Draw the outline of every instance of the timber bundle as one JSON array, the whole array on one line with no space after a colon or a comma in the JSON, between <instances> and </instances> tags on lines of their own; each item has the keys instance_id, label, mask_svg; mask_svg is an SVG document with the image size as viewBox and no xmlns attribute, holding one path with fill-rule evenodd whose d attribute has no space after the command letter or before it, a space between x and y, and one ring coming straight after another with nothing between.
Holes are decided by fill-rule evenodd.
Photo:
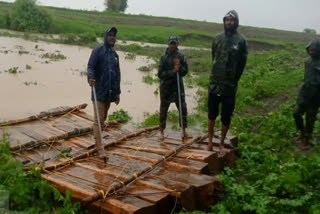
<instances>
[{"instance_id":1,"label":"timber bundle","mask_svg":"<svg viewBox=\"0 0 320 214\"><path fill-rule=\"evenodd\" d=\"M65 193L71 189L73 193L73 199L79 202L93 213L170 213L174 210L183 209L187 210L206 209L218 201L222 193L222 188L219 179L211 175L221 172L225 166L234 167L235 161L235 148L238 140L234 137L228 137L226 144L226 155L219 156L219 139L214 138L214 151L206 151L207 136L200 133L193 133L193 138L182 143L179 132L169 131L164 141L159 140L158 127L148 127L134 132L123 129L118 121L109 121L103 131L103 144L109 159L106 164L98 158L92 131L93 117L82 111L88 105L84 104L73 107L58 107L34 116L17 120L13 120L0 123L0 138L8 133L12 155L17 160L22 162L27 170L32 166L37 170L41 170L42 177L57 188L60 192Z\"/></svg>"}]
</instances>

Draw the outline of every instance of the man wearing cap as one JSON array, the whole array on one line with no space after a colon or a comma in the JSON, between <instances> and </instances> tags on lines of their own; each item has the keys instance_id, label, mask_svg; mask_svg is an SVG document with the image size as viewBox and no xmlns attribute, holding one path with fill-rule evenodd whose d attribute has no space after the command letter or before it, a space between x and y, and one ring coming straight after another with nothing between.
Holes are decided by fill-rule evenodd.
<instances>
[{"instance_id":1,"label":"man wearing cap","mask_svg":"<svg viewBox=\"0 0 320 214\"><path fill-rule=\"evenodd\" d=\"M297 130L300 131L300 135L297 138L298 141L302 141L301 147L299 148L304 149L308 148L310 139L312 138L312 134L317 113L318 113L320 105L320 39L315 39L310 42L306 48L307 52L310 57L305 61L305 69L304 82L298 96L294 113L294 117L296 125ZM306 115L305 120L306 118L305 126L304 124L303 117L304 113Z\"/></svg>"},{"instance_id":2,"label":"man wearing cap","mask_svg":"<svg viewBox=\"0 0 320 214\"><path fill-rule=\"evenodd\" d=\"M212 143L212 139L214 131L216 117L219 115L219 105L222 104L221 115L222 126L220 142L220 153L224 154L224 141L230 125L231 123L231 119L235 106L235 97L236 95L238 82L244 70L246 63L248 51L247 50L247 43L244 37L236 31L239 25L239 18L237 12L232 10L226 14L223 19L224 25L224 32L217 35L214 39L212 45L212 58L213 64L210 77L209 84L208 107L208 135L209 137L208 150L211 151L213 146Z\"/></svg>"},{"instance_id":3,"label":"man wearing cap","mask_svg":"<svg viewBox=\"0 0 320 214\"><path fill-rule=\"evenodd\" d=\"M181 104L183 125L183 137L188 138L190 137L186 131L187 123L187 107L186 103L185 98L184 86L182 77L186 75L188 71L188 65L184 55L180 53L178 49L179 41L176 36L170 36L168 43L168 47L165 54L161 57L158 72L158 76L160 80L160 128L161 140L165 139L164 138L164 131L166 127L167 112L171 103L175 103L178 110L179 110L179 104L177 74L179 75L180 87Z\"/></svg>"},{"instance_id":4,"label":"man wearing cap","mask_svg":"<svg viewBox=\"0 0 320 214\"><path fill-rule=\"evenodd\" d=\"M104 121L106 120L108 111L111 103L114 102L117 106L120 101L120 75L119 56L113 48L116 42L117 28L111 27L107 28L104 34L104 44L95 48L92 52L88 64L88 82L91 87L95 87L96 94L97 100L98 112L94 109L94 117L93 132L95 140L96 147L98 151L100 157L106 158L105 156L100 134L98 126L97 114L98 114L100 119L101 127L104 127ZM92 100L94 103L94 97L92 93Z\"/></svg>"}]
</instances>

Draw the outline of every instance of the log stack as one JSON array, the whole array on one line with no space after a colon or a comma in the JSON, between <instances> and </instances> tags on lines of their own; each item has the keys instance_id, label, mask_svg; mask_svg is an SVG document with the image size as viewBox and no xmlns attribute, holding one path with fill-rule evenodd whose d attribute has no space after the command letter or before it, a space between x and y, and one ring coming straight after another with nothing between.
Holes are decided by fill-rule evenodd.
<instances>
[{"instance_id":1,"label":"log stack","mask_svg":"<svg viewBox=\"0 0 320 214\"><path fill-rule=\"evenodd\" d=\"M86 106L82 105L74 107L62 107L24 119L0 123L0 134L7 132L11 143L11 150L14 157L25 164L26 169L31 165L36 165L38 170L42 170L42 177L56 187L60 192L64 193L69 190L73 190L73 198L78 201L93 213L170 213L173 209L198 210L204 210L218 202L222 192L221 182L213 174L220 173L224 166L235 167L235 149L238 140L234 137L229 137L226 143L227 151L225 155L219 155L218 146L219 139L214 139L214 151L206 151L207 140L206 135L199 133L193 133L193 139L183 142L179 139L180 133L172 131L165 133L168 135L164 141L159 140L158 127L152 127L133 132L124 129L117 123L108 123L103 133L103 144L109 159L107 164L97 157L92 131L93 117L80 110Z\"/></svg>"}]
</instances>

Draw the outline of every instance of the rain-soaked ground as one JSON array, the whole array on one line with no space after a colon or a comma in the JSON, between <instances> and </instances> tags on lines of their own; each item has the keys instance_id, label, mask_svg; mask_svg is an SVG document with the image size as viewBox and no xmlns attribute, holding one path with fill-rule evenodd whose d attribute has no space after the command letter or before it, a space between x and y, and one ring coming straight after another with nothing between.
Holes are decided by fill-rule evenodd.
<instances>
[{"instance_id":1,"label":"rain-soaked ground","mask_svg":"<svg viewBox=\"0 0 320 214\"><path fill-rule=\"evenodd\" d=\"M62 106L72 106L83 103L88 103L87 111L92 115L93 107L90 98L90 88L87 83L86 70L86 66L91 52L90 48L69 45L53 44L39 41L35 42L18 38L0 37L0 121L25 117L53 107ZM146 113L154 113L159 109L160 101L159 95L155 95L154 92L158 87L158 83L150 85L143 82L143 76L148 74L138 71L139 67L154 63L153 61L142 56L137 56L135 60L125 59L126 53L122 52L118 52L120 59L120 64L122 76L121 88L122 90L121 101L118 106L112 105L109 113L122 109L128 111L129 115L133 117L134 122L142 122ZM189 113L196 105L196 89L187 89L186 94ZM49 58L43 58L43 54L61 54L67 58L55 61ZM5 72L14 67L18 67L18 73ZM175 109L175 105L171 105L171 109Z\"/></svg>"}]
</instances>

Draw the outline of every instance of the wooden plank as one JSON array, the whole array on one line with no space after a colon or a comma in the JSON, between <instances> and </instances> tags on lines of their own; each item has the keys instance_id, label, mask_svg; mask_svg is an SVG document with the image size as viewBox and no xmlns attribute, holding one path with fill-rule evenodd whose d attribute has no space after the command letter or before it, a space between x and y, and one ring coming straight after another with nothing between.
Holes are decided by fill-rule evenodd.
<instances>
[{"instance_id":1,"label":"wooden plank","mask_svg":"<svg viewBox=\"0 0 320 214\"><path fill-rule=\"evenodd\" d=\"M170 168L165 167L163 168L159 168L154 172L153 176L160 178L164 180L172 180L176 182L179 182L191 185L193 187L194 195L192 203L193 206L188 205L188 207L184 207L189 210L201 209L205 209L217 202L217 198L214 196L220 196L221 186L219 179L209 176L205 175L201 175L190 173L186 173L180 172L178 173ZM191 201L188 202L191 203Z\"/></svg>"},{"instance_id":2,"label":"wooden plank","mask_svg":"<svg viewBox=\"0 0 320 214\"><path fill-rule=\"evenodd\" d=\"M63 117L57 118L51 118L49 121L49 123L55 126L63 124L70 124L72 127L80 129L83 128L91 127L94 124L90 121L88 121L78 117L78 116L71 114Z\"/></svg>"},{"instance_id":3,"label":"wooden plank","mask_svg":"<svg viewBox=\"0 0 320 214\"><path fill-rule=\"evenodd\" d=\"M9 138L8 139L10 143L10 147L21 145L31 142L35 142L36 140L36 139L27 135L20 131L20 128L11 128L7 129L3 129L2 132L2 133L4 132L9 134ZM1 133L0 138L1 141L3 136L3 135Z\"/></svg>"},{"instance_id":4,"label":"wooden plank","mask_svg":"<svg viewBox=\"0 0 320 214\"><path fill-rule=\"evenodd\" d=\"M102 209L102 213L123 214L152 214L157 213L156 205L154 204L138 198L136 197L132 197L124 196L122 197L112 198L107 200L93 203L94 206L95 204L95 209L91 209L91 213L101 213L101 209Z\"/></svg>"},{"instance_id":5,"label":"wooden plank","mask_svg":"<svg viewBox=\"0 0 320 214\"><path fill-rule=\"evenodd\" d=\"M44 140L50 138L63 134L67 133L50 126L49 125L39 121L34 121L30 124L31 125L24 128L20 128L20 131L26 135L27 135L40 141L40 140Z\"/></svg>"},{"instance_id":6,"label":"wooden plank","mask_svg":"<svg viewBox=\"0 0 320 214\"><path fill-rule=\"evenodd\" d=\"M136 150L140 151L151 152L156 154L163 155L167 154L167 153L171 151L167 149L155 148L154 146L153 148L149 147L150 148L139 146L137 146L131 145L127 143L119 145L115 146L119 148L130 149L136 151Z\"/></svg>"},{"instance_id":7,"label":"wooden plank","mask_svg":"<svg viewBox=\"0 0 320 214\"><path fill-rule=\"evenodd\" d=\"M62 169L57 172L59 172L67 175L78 180L82 183L87 184L85 185L90 186L98 191L101 190L106 189L112 184L121 182L121 178L116 179L111 175L105 173L106 170L93 170L92 171L93 167L85 167L89 165L77 163L76 164Z\"/></svg>"},{"instance_id":8,"label":"wooden plank","mask_svg":"<svg viewBox=\"0 0 320 214\"><path fill-rule=\"evenodd\" d=\"M112 148L106 152L108 153L106 154L120 155L118 156L124 157L129 159L140 160L144 162L154 163L162 159L163 156L152 153L143 152L136 150L132 150L117 148Z\"/></svg>"},{"instance_id":9,"label":"wooden plank","mask_svg":"<svg viewBox=\"0 0 320 214\"><path fill-rule=\"evenodd\" d=\"M221 167L219 163L220 162L218 152L215 151L215 152L197 149L185 149L177 154L176 157L199 161L203 162L208 163L208 167L210 172L216 173L221 171Z\"/></svg>"},{"instance_id":10,"label":"wooden plank","mask_svg":"<svg viewBox=\"0 0 320 214\"><path fill-rule=\"evenodd\" d=\"M52 184L61 192L65 194L68 190L72 190L73 194L72 197L80 201L80 200L93 194L97 192L92 188L86 185L82 184L81 180L66 176L62 176L54 174L42 174L42 177Z\"/></svg>"},{"instance_id":11,"label":"wooden plank","mask_svg":"<svg viewBox=\"0 0 320 214\"><path fill-rule=\"evenodd\" d=\"M77 124L77 121L73 121L74 117L72 120L69 115L69 118L63 117L58 119L54 118L50 120L50 125L55 128L61 130L65 132L70 132L75 130L76 129L84 128L88 128L92 127L92 125L83 123L82 120L80 123L78 119L79 124Z\"/></svg>"},{"instance_id":12,"label":"wooden plank","mask_svg":"<svg viewBox=\"0 0 320 214\"><path fill-rule=\"evenodd\" d=\"M130 159L115 155L108 155L109 159L106 165L102 161L95 157L96 158L90 158L90 159L75 163L76 164L82 164L90 166L94 170L103 172L103 170L106 170L106 173L111 175L113 172L115 177L119 174L125 179L126 179L130 176L144 169L149 168L150 168L151 164L149 163L138 160Z\"/></svg>"},{"instance_id":13,"label":"wooden plank","mask_svg":"<svg viewBox=\"0 0 320 214\"><path fill-rule=\"evenodd\" d=\"M179 182L174 180L164 179L160 177L152 175L146 175L135 181L135 185L136 184L144 186L162 191L167 191L170 195L174 197L178 200L182 207L186 208L187 210L191 210L195 208L194 197L194 191L192 186L186 183Z\"/></svg>"},{"instance_id":14,"label":"wooden plank","mask_svg":"<svg viewBox=\"0 0 320 214\"><path fill-rule=\"evenodd\" d=\"M200 174L209 174L209 170L208 165L209 164L193 160L188 159L176 158L171 158L162 165L178 172L186 172Z\"/></svg>"},{"instance_id":15,"label":"wooden plank","mask_svg":"<svg viewBox=\"0 0 320 214\"><path fill-rule=\"evenodd\" d=\"M145 201L155 204L157 212L155 213L160 214L164 214L171 213L172 210L174 206L174 199L167 192L158 190L156 189L133 183L134 184L131 184L123 190L120 194L126 194L130 196L134 196Z\"/></svg>"},{"instance_id":16,"label":"wooden plank","mask_svg":"<svg viewBox=\"0 0 320 214\"><path fill-rule=\"evenodd\" d=\"M236 166L236 155L234 150L225 148L225 153L224 155L220 155L220 151L219 147L214 146L213 149L213 153L214 151L217 155L217 159L215 160L217 164L214 167L214 171L216 173L221 172L225 166L227 166L233 168ZM206 150L207 149L207 145L203 144L196 144L191 146L192 149ZM215 171L216 170L217 168L217 171Z\"/></svg>"},{"instance_id":17,"label":"wooden plank","mask_svg":"<svg viewBox=\"0 0 320 214\"><path fill-rule=\"evenodd\" d=\"M72 144L79 146L80 148L87 149L93 148L95 144L94 137L91 135L87 135L85 136L75 137L68 140L68 142L70 142Z\"/></svg>"},{"instance_id":18,"label":"wooden plank","mask_svg":"<svg viewBox=\"0 0 320 214\"><path fill-rule=\"evenodd\" d=\"M73 112L72 114L76 115L89 121L93 122L94 121L94 117L91 115L90 115L83 111L79 111L77 112Z\"/></svg>"}]
</instances>

